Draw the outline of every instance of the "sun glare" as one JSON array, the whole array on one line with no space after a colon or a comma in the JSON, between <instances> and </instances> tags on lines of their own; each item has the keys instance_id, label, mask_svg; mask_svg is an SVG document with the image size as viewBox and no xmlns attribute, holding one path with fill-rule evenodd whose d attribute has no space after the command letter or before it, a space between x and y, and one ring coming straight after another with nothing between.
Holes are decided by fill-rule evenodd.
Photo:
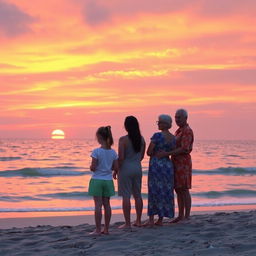
<instances>
[{"instance_id":1,"label":"sun glare","mask_svg":"<svg viewBox=\"0 0 256 256\"><path fill-rule=\"evenodd\" d=\"M64 131L63 131L59 129L55 130L51 133L51 138L54 139L65 139L65 135Z\"/></svg>"}]
</instances>

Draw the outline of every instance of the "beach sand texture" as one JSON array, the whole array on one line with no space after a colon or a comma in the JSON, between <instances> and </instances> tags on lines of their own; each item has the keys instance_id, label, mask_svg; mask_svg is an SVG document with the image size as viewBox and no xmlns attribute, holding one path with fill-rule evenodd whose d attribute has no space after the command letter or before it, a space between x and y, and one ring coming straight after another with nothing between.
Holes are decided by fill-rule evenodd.
<instances>
[{"instance_id":1,"label":"beach sand texture","mask_svg":"<svg viewBox=\"0 0 256 256\"><path fill-rule=\"evenodd\" d=\"M60 255L130 255L134 256L145 255L180 255L185 256L208 255L224 255L256 256L256 211L242 211L229 213L220 212L213 214L193 215L190 220L174 224L165 223L163 227L145 228L132 227L132 230L121 230L117 228L122 222L118 222L111 225L110 234L95 237L89 236L89 232L95 230L93 225L85 224L74 226L58 226L56 227L48 225L32 227L5 229L0 229L0 256L6 255L10 256L15 255L43 255L47 256Z\"/></svg>"}]
</instances>

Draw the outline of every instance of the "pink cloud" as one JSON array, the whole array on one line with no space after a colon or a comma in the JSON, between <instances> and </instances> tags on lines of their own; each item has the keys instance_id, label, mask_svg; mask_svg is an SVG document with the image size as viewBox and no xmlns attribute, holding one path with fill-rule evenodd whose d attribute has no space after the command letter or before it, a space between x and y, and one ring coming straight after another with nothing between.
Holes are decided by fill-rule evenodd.
<instances>
[{"instance_id":1,"label":"pink cloud","mask_svg":"<svg viewBox=\"0 0 256 256\"><path fill-rule=\"evenodd\" d=\"M242 1L238 0L227 0L223 1L209 0L200 0L193 3L186 0L160 0L156 1L152 0L141 0L136 2L128 0L110 0L106 1L102 0L95 0L85 1L81 0L75 2L84 7L82 12L85 22L90 25L100 25L112 21L116 17L130 17L142 14L158 14L175 13L187 11L193 14L210 18L213 17L225 17L236 14L245 14L243 13L254 15L256 4L254 0L246 0Z\"/></svg>"}]
</instances>

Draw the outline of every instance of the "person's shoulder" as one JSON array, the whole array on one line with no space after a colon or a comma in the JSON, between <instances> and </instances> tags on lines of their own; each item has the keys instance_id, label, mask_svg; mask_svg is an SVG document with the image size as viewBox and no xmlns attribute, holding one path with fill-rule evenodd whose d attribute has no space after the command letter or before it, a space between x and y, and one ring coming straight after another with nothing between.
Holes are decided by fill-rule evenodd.
<instances>
[{"instance_id":1,"label":"person's shoulder","mask_svg":"<svg viewBox=\"0 0 256 256\"><path fill-rule=\"evenodd\" d=\"M99 155L100 149L101 148L96 148L92 150L91 156L95 158Z\"/></svg>"},{"instance_id":2,"label":"person's shoulder","mask_svg":"<svg viewBox=\"0 0 256 256\"><path fill-rule=\"evenodd\" d=\"M116 151L114 151L116 150L111 148L110 150L110 154L115 158L113 159L117 159L118 155Z\"/></svg>"},{"instance_id":3,"label":"person's shoulder","mask_svg":"<svg viewBox=\"0 0 256 256\"><path fill-rule=\"evenodd\" d=\"M128 140L128 135L123 135L125 136L121 136L119 139L119 142L124 142Z\"/></svg>"},{"instance_id":4,"label":"person's shoulder","mask_svg":"<svg viewBox=\"0 0 256 256\"><path fill-rule=\"evenodd\" d=\"M185 127L185 131L191 133L193 133L193 131L191 127L190 128L189 124Z\"/></svg>"},{"instance_id":5,"label":"person's shoulder","mask_svg":"<svg viewBox=\"0 0 256 256\"><path fill-rule=\"evenodd\" d=\"M124 135L126 136L121 136L119 139L119 144L121 144L125 146L126 146L129 140L129 139L128 135Z\"/></svg>"},{"instance_id":6,"label":"person's shoulder","mask_svg":"<svg viewBox=\"0 0 256 256\"><path fill-rule=\"evenodd\" d=\"M112 153L116 153L116 150L112 148L110 149L109 149Z\"/></svg>"},{"instance_id":7,"label":"person's shoulder","mask_svg":"<svg viewBox=\"0 0 256 256\"><path fill-rule=\"evenodd\" d=\"M161 132L156 132L156 134L155 132L151 138L151 140L156 140L160 137L162 136Z\"/></svg>"},{"instance_id":8,"label":"person's shoulder","mask_svg":"<svg viewBox=\"0 0 256 256\"><path fill-rule=\"evenodd\" d=\"M100 151L101 148L99 147L100 148L96 148L92 150L92 152L96 152Z\"/></svg>"},{"instance_id":9,"label":"person's shoulder","mask_svg":"<svg viewBox=\"0 0 256 256\"><path fill-rule=\"evenodd\" d=\"M104 155L107 155L105 154L110 155L116 155L117 154L115 150L112 148L107 149L103 148L100 148L99 154L100 153Z\"/></svg>"},{"instance_id":10,"label":"person's shoulder","mask_svg":"<svg viewBox=\"0 0 256 256\"><path fill-rule=\"evenodd\" d=\"M187 137L193 138L194 136L192 129L188 126L190 125L187 125L187 126L183 128L182 133L181 131L182 136Z\"/></svg>"}]
</instances>

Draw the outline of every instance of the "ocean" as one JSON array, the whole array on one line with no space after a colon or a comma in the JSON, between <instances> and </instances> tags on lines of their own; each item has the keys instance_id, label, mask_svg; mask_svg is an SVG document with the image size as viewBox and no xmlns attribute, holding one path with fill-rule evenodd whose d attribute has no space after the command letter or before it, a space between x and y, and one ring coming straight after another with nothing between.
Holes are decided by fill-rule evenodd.
<instances>
[{"instance_id":1,"label":"ocean","mask_svg":"<svg viewBox=\"0 0 256 256\"><path fill-rule=\"evenodd\" d=\"M94 205L92 197L88 196L88 185L91 175L89 168L91 151L98 146L96 140L43 140L1 139L0 146L0 218L27 216L37 216L93 214ZM228 209L233 206L247 206L254 209L256 205L256 141L247 141L199 140L194 143L192 155L193 165L193 177L191 193L192 197L192 207L216 207L224 207ZM147 207L147 176L149 159L146 155L143 161L143 179L142 190L145 212ZM112 210L121 210L121 199L117 194L111 198ZM118 185L114 182L116 190ZM113 148L116 149L117 142Z\"/></svg>"}]
</instances>

